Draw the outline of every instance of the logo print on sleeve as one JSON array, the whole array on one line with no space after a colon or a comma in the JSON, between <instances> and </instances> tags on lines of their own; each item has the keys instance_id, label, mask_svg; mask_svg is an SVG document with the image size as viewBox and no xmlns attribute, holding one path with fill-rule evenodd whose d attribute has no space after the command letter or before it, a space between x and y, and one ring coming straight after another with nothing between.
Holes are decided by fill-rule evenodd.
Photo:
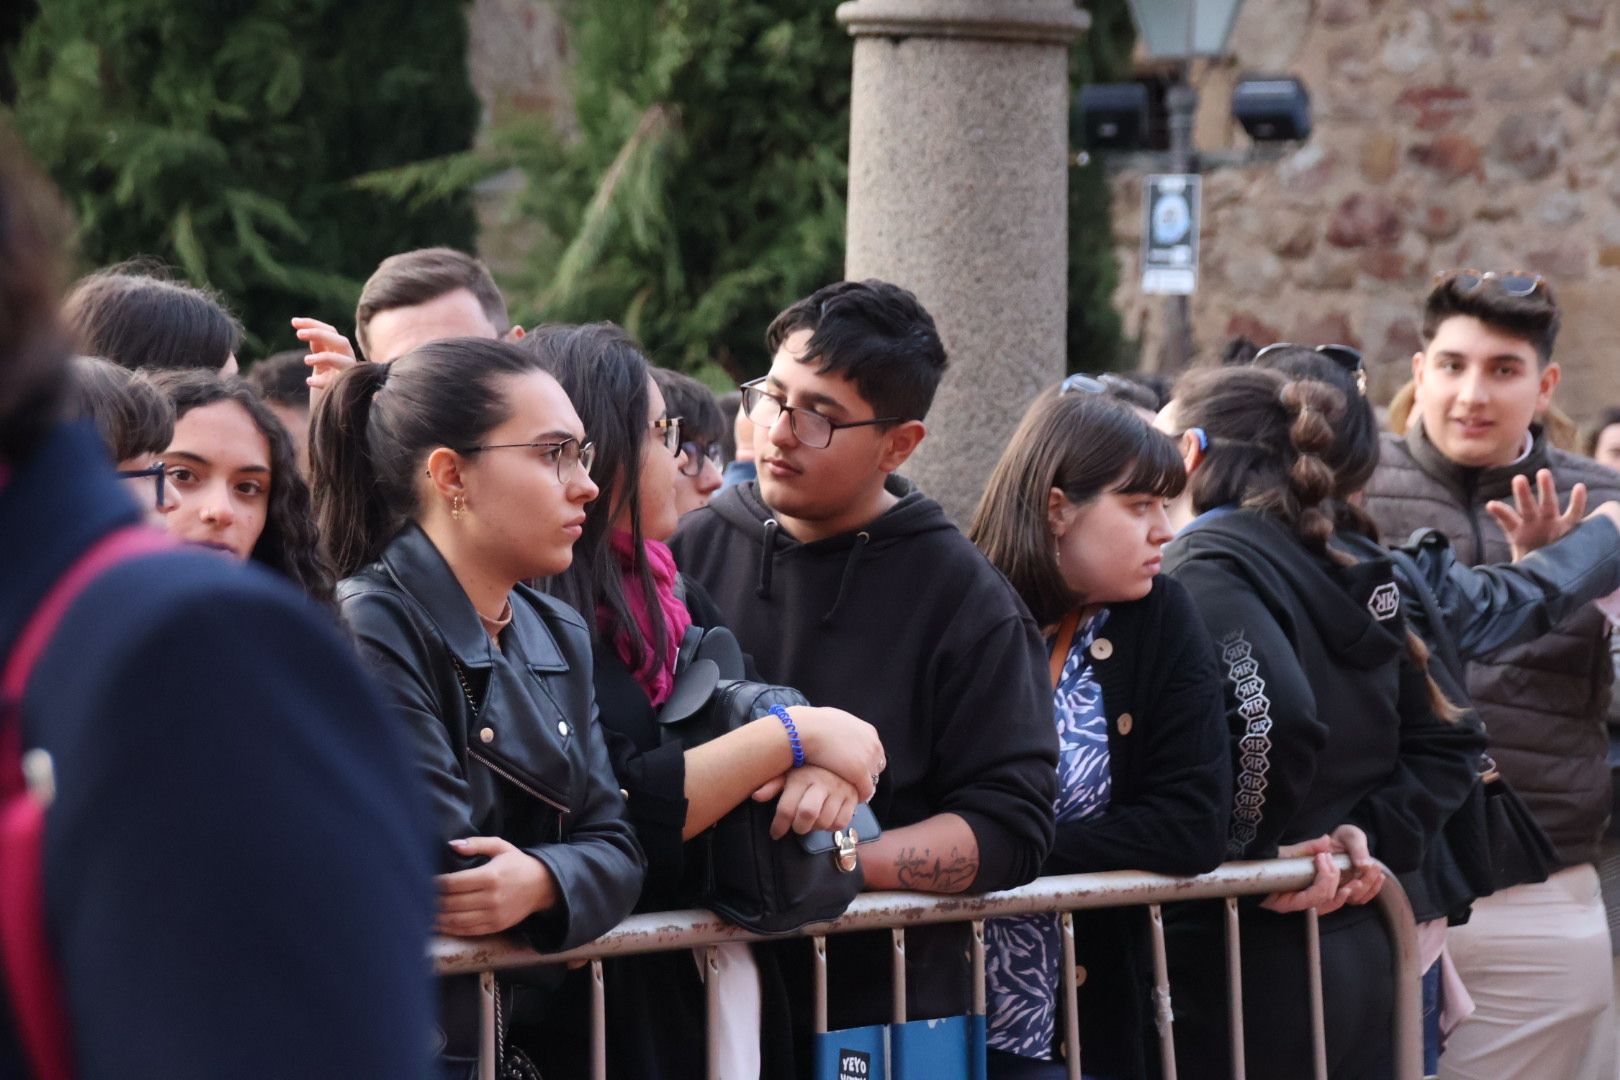
<instances>
[{"instance_id":1,"label":"logo print on sleeve","mask_svg":"<svg viewBox=\"0 0 1620 1080\"><path fill-rule=\"evenodd\" d=\"M1237 702L1237 709L1246 726L1238 748L1240 769L1236 786L1233 821L1227 847L1230 855L1241 856L1257 836L1263 810L1272 745L1269 735L1272 724L1270 714L1271 704L1250 645L1240 630L1233 630L1220 639L1221 656Z\"/></svg>"}]
</instances>

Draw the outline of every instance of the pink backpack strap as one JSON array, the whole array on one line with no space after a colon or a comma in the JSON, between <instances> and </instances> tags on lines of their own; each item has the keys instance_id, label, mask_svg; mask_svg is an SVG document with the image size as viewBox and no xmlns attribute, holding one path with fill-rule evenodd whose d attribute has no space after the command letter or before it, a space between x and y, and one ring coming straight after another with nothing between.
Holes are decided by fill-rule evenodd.
<instances>
[{"instance_id":1,"label":"pink backpack strap","mask_svg":"<svg viewBox=\"0 0 1620 1080\"><path fill-rule=\"evenodd\" d=\"M70 1039L61 986L48 945L44 907L43 848L46 802L29 791L22 767L21 700L31 673L72 603L103 573L128 559L173 548L173 541L165 534L142 526L118 529L95 543L57 580L24 625L0 674L0 814L0 959L3 963L7 995L23 1047L38 1080L71 1080Z\"/></svg>"}]
</instances>

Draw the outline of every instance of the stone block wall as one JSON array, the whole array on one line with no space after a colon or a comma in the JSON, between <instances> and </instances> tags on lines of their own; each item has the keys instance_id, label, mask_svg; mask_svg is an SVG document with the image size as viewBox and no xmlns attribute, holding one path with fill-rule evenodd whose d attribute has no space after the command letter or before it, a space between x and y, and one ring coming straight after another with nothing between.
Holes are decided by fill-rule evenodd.
<instances>
[{"instance_id":1,"label":"stone block wall","mask_svg":"<svg viewBox=\"0 0 1620 1080\"><path fill-rule=\"evenodd\" d=\"M1406 379L1418 339L1418 305L1434 272L1453 267L1538 270L1551 281L1566 318L1557 353L1565 376L1556 401L1580 421L1620 399L1620 0L1247 0L1232 34L1232 61L1199 66L1193 75L1201 96L1196 138L1201 150L1231 150L1248 142L1230 118L1230 89L1241 73L1299 75L1311 92L1316 128L1308 144L1271 163L1215 170L1206 177L1200 289L1192 304L1195 346L1206 357L1239 332L1259 341L1346 342L1365 349L1371 368L1371 391L1382 402ZM1114 178L1114 219L1123 282L1115 298L1151 357L1163 335L1165 301L1138 291L1142 172L1126 171Z\"/></svg>"}]
</instances>

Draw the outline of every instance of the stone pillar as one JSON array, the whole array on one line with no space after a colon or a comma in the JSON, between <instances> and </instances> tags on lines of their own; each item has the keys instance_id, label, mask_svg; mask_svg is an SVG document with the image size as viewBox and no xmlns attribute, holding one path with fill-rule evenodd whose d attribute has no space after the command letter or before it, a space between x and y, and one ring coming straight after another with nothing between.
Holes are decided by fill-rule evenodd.
<instances>
[{"instance_id":1,"label":"stone pillar","mask_svg":"<svg viewBox=\"0 0 1620 1080\"><path fill-rule=\"evenodd\" d=\"M929 435L905 470L965 528L991 471L1030 400L1064 372L1067 284L1068 50L1090 21L1072 0L853 0L839 6L836 15L854 37L846 267L847 279L881 278L913 290L934 315L951 364L927 421Z\"/></svg>"}]
</instances>

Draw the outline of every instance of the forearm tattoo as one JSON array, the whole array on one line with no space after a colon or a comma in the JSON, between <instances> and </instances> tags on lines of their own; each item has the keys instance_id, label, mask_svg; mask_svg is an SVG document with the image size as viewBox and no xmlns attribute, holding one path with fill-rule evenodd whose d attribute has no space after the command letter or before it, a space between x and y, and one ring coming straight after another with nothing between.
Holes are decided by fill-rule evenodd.
<instances>
[{"instance_id":1,"label":"forearm tattoo","mask_svg":"<svg viewBox=\"0 0 1620 1080\"><path fill-rule=\"evenodd\" d=\"M979 868L977 853L965 854L953 845L945 855L936 855L931 848L900 848L895 857L895 869L898 882L904 889L934 893L954 893L964 891L972 885Z\"/></svg>"}]
</instances>

